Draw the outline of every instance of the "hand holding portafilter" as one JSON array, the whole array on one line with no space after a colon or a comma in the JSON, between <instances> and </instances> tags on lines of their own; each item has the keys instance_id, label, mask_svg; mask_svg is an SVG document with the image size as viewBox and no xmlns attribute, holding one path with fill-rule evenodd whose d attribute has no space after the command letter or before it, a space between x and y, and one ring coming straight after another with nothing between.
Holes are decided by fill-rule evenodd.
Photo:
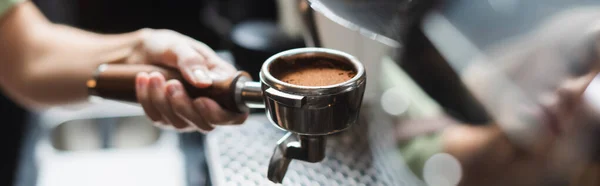
<instances>
[{"instance_id":1,"label":"hand holding portafilter","mask_svg":"<svg viewBox=\"0 0 600 186\"><path fill-rule=\"evenodd\" d=\"M260 76L261 82L253 82L247 73L239 72L234 76L223 81L213 81L213 86L201 90L185 83L185 88L191 97L208 97L214 99L225 108L232 111L245 112L249 107L266 106L267 117L276 127L289 132L279 142L271 159L268 172L268 178L274 182L281 183L290 161L294 159L311 162L320 162L325 156L325 136L345 130L358 121L361 104L366 84L366 73L362 64L351 55L335 50L319 48L300 48L282 52L275 55L266 60L261 69ZM135 75L140 72L160 72L168 79L182 79L177 71L150 65L127 65L111 64L100 66L94 79L88 81L88 86L93 95L111 99L135 102ZM335 84L319 86L302 86L284 82L273 75L296 65L312 64L326 61L334 66L353 70L353 76L349 80Z\"/></svg>"},{"instance_id":2,"label":"hand holding portafilter","mask_svg":"<svg viewBox=\"0 0 600 186\"><path fill-rule=\"evenodd\" d=\"M235 88L243 88L250 89L259 87L253 87L253 83L244 85L245 82L251 83L251 78L249 74L243 71L239 71L233 76L224 79L214 80L211 86L206 88L197 88L186 82L177 70L169 68L152 65L140 64L104 64L99 66L95 75L94 79L88 81L88 87L92 95L115 100L131 102L136 102L135 81L136 75L141 72L160 72L167 80L172 79L179 80L183 84L186 91L192 98L203 97L207 97L213 99L224 108L230 111L240 113L247 112L249 108L245 105L238 104L240 95L235 95L235 91L243 91ZM250 99L261 102L262 98L260 94L245 94L246 99Z\"/></svg>"}]
</instances>

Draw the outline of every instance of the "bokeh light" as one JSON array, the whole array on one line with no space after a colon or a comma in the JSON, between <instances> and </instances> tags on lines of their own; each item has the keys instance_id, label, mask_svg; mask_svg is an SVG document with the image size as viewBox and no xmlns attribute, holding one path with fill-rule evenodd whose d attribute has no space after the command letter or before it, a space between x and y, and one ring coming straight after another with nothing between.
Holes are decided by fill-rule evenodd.
<instances>
[{"instance_id":1,"label":"bokeh light","mask_svg":"<svg viewBox=\"0 0 600 186\"><path fill-rule=\"evenodd\" d=\"M423 176L426 183L430 186L456 186L459 182L462 176L462 169L458 160L451 155L446 153L438 153L428 159L425 164L423 171Z\"/></svg>"},{"instance_id":2,"label":"bokeh light","mask_svg":"<svg viewBox=\"0 0 600 186\"><path fill-rule=\"evenodd\" d=\"M382 107L385 112L391 115L397 116L402 114L406 112L410 105L410 101L407 97L403 95L402 90L401 88L397 87L393 88L391 88L385 91L382 96L381 98L381 102L380 102Z\"/></svg>"}]
</instances>

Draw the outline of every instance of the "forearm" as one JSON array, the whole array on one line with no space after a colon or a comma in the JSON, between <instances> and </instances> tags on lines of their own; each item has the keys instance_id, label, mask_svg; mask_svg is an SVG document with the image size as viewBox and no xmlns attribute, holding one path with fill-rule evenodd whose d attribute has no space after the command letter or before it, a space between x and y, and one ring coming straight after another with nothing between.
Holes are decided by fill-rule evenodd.
<instances>
[{"instance_id":1,"label":"forearm","mask_svg":"<svg viewBox=\"0 0 600 186\"><path fill-rule=\"evenodd\" d=\"M142 39L141 32L136 32L117 35L102 35L84 31L75 28L49 23L31 2L20 5L4 17L0 24L0 74L1 72L0 83L7 94L23 105L36 108L59 104L66 104L85 100L88 94L85 82L92 77L96 67L103 63L123 61L130 55Z\"/></svg>"}]
</instances>

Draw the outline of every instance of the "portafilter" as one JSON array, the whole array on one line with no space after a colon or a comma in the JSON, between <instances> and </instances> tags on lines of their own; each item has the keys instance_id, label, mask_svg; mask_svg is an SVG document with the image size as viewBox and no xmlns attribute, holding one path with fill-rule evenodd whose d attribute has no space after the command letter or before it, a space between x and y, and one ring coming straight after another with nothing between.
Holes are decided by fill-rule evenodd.
<instances>
[{"instance_id":1,"label":"portafilter","mask_svg":"<svg viewBox=\"0 0 600 186\"><path fill-rule=\"evenodd\" d=\"M186 82L177 70L158 66L143 64L104 64L99 66L95 75L87 84L91 95L119 101L136 102L135 83L135 76L141 72L158 72L164 75L166 79L177 79L181 81L191 98L206 97L213 99L227 110L240 113L246 112L251 108L266 108L267 117L274 126L288 132L278 143L270 160L267 178L276 183L282 182L289 163L294 159L310 162L319 162L325 158L325 136L345 130L357 122L366 84L366 73L363 65L355 57L340 51L322 48L299 48L281 52L267 59L262 66L260 73L260 82L254 82L248 73L240 71L233 76L223 80L214 80L212 85L207 88L197 88ZM303 86L288 83L276 78L275 74L282 70L289 70L296 64L310 64L325 60L337 66L353 69L355 75L350 79L341 83L323 86Z\"/></svg>"}]
</instances>

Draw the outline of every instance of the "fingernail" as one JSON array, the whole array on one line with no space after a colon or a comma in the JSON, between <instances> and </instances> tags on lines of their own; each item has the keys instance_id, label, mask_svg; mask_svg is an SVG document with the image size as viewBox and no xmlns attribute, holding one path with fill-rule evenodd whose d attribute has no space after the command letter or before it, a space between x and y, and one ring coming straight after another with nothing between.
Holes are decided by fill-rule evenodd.
<instances>
[{"instance_id":1,"label":"fingernail","mask_svg":"<svg viewBox=\"0 0 600 186\"><path fill-rule=\"evenodd\" d=\"M144 81L138 78L139 79L135 79L137 80L136 85L138 90L146 88L147 82ZM142 72L138 74L138 77L142 76L146 76L148 74L144 72Z\"/></svg>"},{"instance_id":2,"label":"fingernail","mask_svg":"<svg viewBox=\"0 0 600 186\"><path fill-rule=\"evenodd\" d=\"M217 72L208 72L208 76L212 79L210 80L216 80L221 79L225 77L226 76L222 74Z\"/></svg>"},{"instance_id":3,"label":"fingernail","mask_svg":"<svg viewBox=\"0 0 600 186\"><path fill-rule=\"evenodd\" d=\"M155 121L151 123L153 124L153 125L157 127L163 126L164 125L162 121Z\"/></svg>"},{"instance_id":4,"label":"fingernail","mask_svg":"<svg viewBox=\"0 0 600 186\"><path fill-rule=\"evenodd\" d=\"M158 78L160 75L161 74L157 72L154 72L150 73L150 85L153 87L159 87L161 86L161 82L159 78Z\"/></svg>"},{"instance_id":5,"label":"fingernail","mask_svg":"<svg viewBox=\"0 0 600 186\"><path fill-rule=\"evenodd\" d=\"M194 76L195 76L198 83L204 83L208 84L212 83L212 80L208 74L206 70L202 69L195 69L193 72Z\"/></svg>"},{"instance_id":6,"label":"fingernail","mask_svg":"<svg viewBox=\"0 0 600 186\"><path fill-rule=\"evenodd\" d=\"M167 87L167 91L169 95L169 96L173 97L175 95L182 90L181 89L179 86L175 85L171 85Z\"/></svg>"},{"instance_id":7,"label":"fingernail","mask_svg":"<svg viewBox=\"0 0 600 186\"><path fill-rule=\"evenodd\" d=\"M151 76L158 76L163 75L161 73L154 71L149 74Z\"/></svg>"},{"instance_id":8,"label":"fingernail","mask_svg":"<svg viewBox=\"0 0 600 186\"><path fill-rule=\"evenodd\" d=\"M196 129L196 131L202 134L207 134L208 132L201 129Z\"/></svg>"},{"instance_id":9,"label":"fingernail","mask_svg":"<svg viewBox=\"0 0 600 186\"><path fill-rule=\"evenodd\" d=\"M155 78L151 78L150 85L153 87L158 87L160 86L160 82L159 79Z\"/></svg>"},{"instance_id":10,"label":"fingernail","mask_svg":"<svg viewBox=\"0 0 600 186\"><path fill-rule=\"evenodd\" d=\"M141 90L141 89L145 88L145 85L143 81L139 80L136 82L136 88L137 90Z\"/></svg>"}]
</instances>

